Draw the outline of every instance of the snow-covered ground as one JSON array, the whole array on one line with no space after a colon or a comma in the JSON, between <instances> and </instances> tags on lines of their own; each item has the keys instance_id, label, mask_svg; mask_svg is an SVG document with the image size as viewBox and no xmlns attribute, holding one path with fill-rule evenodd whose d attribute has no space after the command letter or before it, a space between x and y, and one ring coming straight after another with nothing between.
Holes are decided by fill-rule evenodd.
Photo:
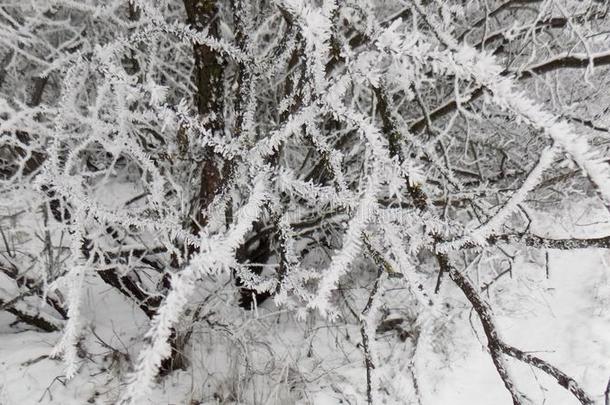
<instances>
[{"instance_id":1,"label":"snow-covered ground","mask_svg":"<svg viewBox=\"0 0 610 405\"><path fill-rule=\"evenodd\" d=\"M348 404L364 403L365 372L360 344L359 327L352 317L330 324L314 317L303 321L267 302L255 311L245 311L227 303L231 298L218 293L225 280L218 279L199 295L207 299L205 318L194 331L187 352L189 366L166 377L144 403L157 404ZM548 264L545 251L507 246L507 252L517 253L512 274L501 277L487 291L486 297L493 303L501 333L507 342L552 363L574 378L601 404L610 374L610 251L602 249L584 249L572 251L548 250ZM114 290L106 287L92 275L87 278L86 319L81 368L73 380L65 381L63 362L47 357L60 337L60 333L44 333L9 326L14 317L0 311L0 405L54 404L111 404L117 400L132 362L142 346L142 335L146 330L147 319ZM493 366L480 325L458 289L446 281L436 301L456 308L443 336L447 347L439 348L434 329L421 333L413 362L413 340L411 335L403 341L394 333L379 334L374 345L381 393L390 393L404 403L417 403L409 372L411 364L416 364L419 396L422 404L483 405L511 403L510 397ZM555 238L597 237L610 234L610 224L605 213L584 206L551 213L535 212L532 231L538 235ZM559 405L577 404L576 399L550 378L528 366L510 360L511 369L521 389L536 404ZM408 313L408 308L400 308L400 303L392 302L398 313ZM385 294L392 301L393 287L388 283ZM234 319L229 325L219 319ZM477 271L484 272L486 267L482 263Z\"/></svg>"}]
</instances>

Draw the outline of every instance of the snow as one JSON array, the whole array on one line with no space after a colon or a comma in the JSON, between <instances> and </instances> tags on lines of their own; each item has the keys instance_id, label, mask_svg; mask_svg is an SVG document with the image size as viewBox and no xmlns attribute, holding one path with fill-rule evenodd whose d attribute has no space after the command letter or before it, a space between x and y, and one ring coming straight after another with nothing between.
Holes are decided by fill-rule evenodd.
<instances>
[{"instance_id":1,"label":"snow","mask_svg":"<svg viewBox=\"0 0 610 405\"><path fill-rule=\"evenodd\" d=\"M512 345L531 352L558 367L581 383L586 391L591 393L597 400L601 400L610 370L610 315L598 305L593 304L591 299L607 301L610 297L607 261L610 257L607 251L583 250L576 252L552 251L549 255L551 263L551 279L542 281L540 291L534 291L541 301L535 306L529 305L525 309L523 301L512 304L525 313L518 319L508 315L496 317L505 340ZM444 377L431 403L473 404L510 403L510 396L503 388L484 345L472 334L466 342L467 352L462 359L455 362L450 369L443 372ZM511 364L518 379L520 387L526 387L527 394L537 404L578 404L577 400L555 382L540 372L511 360ZM520 277L541 279L545 270L539 266L521 262L514 270ZM484 342L482 331L478 331ZM536 385L537 378L542 386Z\"/></svg>"},{"instance_id":2,"label":"snow","mask_svg":"<svg viewBox=\"0 0 610 405\"><path fill-rule=\"evenodd\" d=\"M523 392L534 404L572 404L576 399L547 375L507 356L489 354L496 331L503 341L560 367L601 404L610 373L609 249L543 250L522 245L518 237L583 238L610 235L610 178L608 136L595 124L606 120L608 75L603 66L583 65L582 74L558 65L560 58L608 62L607 25L600 6L571 0L525 5L485 1L485 10L458 1L360 2L276 0L256 9L241 0L231 3L133 0L96 5L72 1L22 0L0 10L0 65L0 366L0 403L15 404L339 404L504 404ZM251 289L272 296L245 309L237 301ZM162 377L158 370L175 348L177 369ZM470 303L487 312L485 332ZM482 41L473 47L461 40L466 37ZM548 62L560 67L545 73ZM581 174L587 184L575 184Z\"/></svg>"},{"instance_id":3,"label":"snow","mask_svg":"<svg viewBox=\"0 0 610 405\"><path fill-rule=\"evenodd\" d=\"M304 404L338 404L342 400L356 401L363 395L364 371L359 343L359 325L348 319L329 325L321 318L311 319L304 324L287 311L277 311L271 302L258 308L258 315L234 312L238 320L227 329L202 325L190 349L191 362L188 370L175 372L143 399L142 403L156 404L183 403L189 398L209 398L206 403L214 403L213 396L228 398L236 391L241 399L235 403ZM602 399L610 369L610 314L606 309L610 300L610 252L599 248L573 251L549 251L549 279L545 274L545 265L540 252L525 255L514 265L513 276L498 280L489 294L497 310L497 322L504 338L509 344L534 353L570 374L598 400ZM83 343L93 357L81 360L83 366L73 380L65 381L62 362L48 357L59 336L30 330L19 332L8 326L12 318L4 313L0 319L0 359L3 371L0 376L0 399L6 404L81 404L94 397L94 403L109 403L117 399L122 375L128 371L123 359L109 368L109 350L91 335ZM474 405L507 404L511 401L494 369L480 328L474 318L475 329L470 329L468 305L457 288L446 282L441 292L443 301L462 309L451 323L449 340L457 344L449 366L439 359L434 340L435 329L422 328L416 363L421 395L429 403L470 404ZM118 294L91 278L89 296L83 302L83 316L105 343L133 356L142 344L141 328L146 322L141 313ZM603 211L586 204L551 214L536 211L533 226L536 232L556 237L595 236L606 231L610 225ZM536 404L577 404L573 397L542 373L508 360L520 386ZM378 336L375 346L381 386L389 384L396 390L401 387L390 381L408 377L408 367L387 368L401 363L385 363L392 358L407 360L409 341L398 344L395 338ZM582 225L583 213L603 220L601 224ZM250 373L243 369L244 354L248 358ZM565 230L570 216L578 220ZM387 290L384 299L391 299L392 290ZM556 221L559 214L565 221Z\"/></svg>"},{"instance_id":4,"label":"snow","mask_svg":"<svg viewBox=\"0 0 610 405\"><path fill-rule=\"evenodd\" d=\"M596 400L601 402L610 371L610 313L606 309L610 301L610 252L603 249L583 249L574 251L549 250L549 278L545 279L545 262L522 259L513 266L514 280L506 278L496 286L491 300L505 311L495 318L506 342L525 351L529 351L556 366L577 380ZM476 332L483 342L479 342L473 330L465 343L467 352L450 369L444 371L444 378L432 403L474 404L509 403L511 398L501 385L485 346L482 330ZM558 238L579 237L594 237L608 230L610 222L603 210L592 210L588 203L576 209L572 208L554 214L537 212L533 226L536 233ZM526 387L527 395L537 404L578 404L577 400L545 374L511 360L520 387ZM583 213L604 218L603 223L584 227L565 220L570 215L582 216ZM459 295L460 291L449 291L451 295ZM514 290L514 283L520 284L520 289Z\"/></svg>"}]
</instances>

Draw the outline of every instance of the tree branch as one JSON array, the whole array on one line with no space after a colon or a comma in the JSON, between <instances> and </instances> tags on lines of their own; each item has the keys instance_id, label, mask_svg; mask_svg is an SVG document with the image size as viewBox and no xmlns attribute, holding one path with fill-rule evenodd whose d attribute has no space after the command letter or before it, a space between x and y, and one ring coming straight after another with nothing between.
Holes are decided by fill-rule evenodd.
<instances>
[{"instance_id":1,"label":"tree branch","mask_svg":"<svg viewBox=\"0 0 610 405\"><path fill-rule=\"evenodd\" d=\"M563 54L543 62L538 63L520 71L505 70L500 74L503 76L515 75L517 79L526 79L536 75L548 73L560 69L571 69L584 68L588 67L591 62L596 66L604 66L610 64L610 50L589 56L585 54ZM409 131L413 133L420 131L426 126L428 119L432 121L440 118L457 109L457 101L451 100L431 111L427 117L423 116L415 120L409 127ZM460 101L462 105L475 100L484 94L484 87L478 87L466 94L467 100Z\"/></svg>"},{"instance_id":2,"label":"tree branch","mask_svg":"<svg viewBox=\"0 0 610 405\"><path fill-rule=\"evenodd\" d=\"M462 291L472 305L481 321L485 334L488 340L488 347L498 370L504 381L507 388L513 396L513 401L515 405L520 403L513 393L514 386L512 382L506 378L505 370L498 366L497 361L501 353L531 365L543 371L548 375L555 379L557 383L566 389L576 397L582 405L591 405L595 403L591 398L580 386L576 381L557 368L545 361L539 358L507 344L500 338L493 318L493 314L491 308L480 296L473 284L464 275L451 265L446 255L442 254L437 254L439 266L444 267L446 272L454 282Z\"/></svg>"},{"instance_id":3,"label":"tree branch","mask_svg":"<svg viewBox=\"0 0 610 405\"><path fill-rule=\"evenodd\" d=\"M514 405L520 405L524 403L525 397L517 389L508 371L506 362L504 358L500 347L501 341L500 341L493 317L491 307L480 298L475 287L458 271L450 264L449 259L446 254L438 253L436 255L440 270L448 275L462 291L473 306L479 317L488 341L488 348L495 367L505 386L511 395Z\"/></svg>"},{"instance_id":4,"label":"tree branch","mask_svg":"<svg viewBox=\"0 0 610 405\"><path fill-rule=\"evenodd\" d=\"M372 384L374 364L370 346L370 337L367 330L368 324L367 319L373 306L373 304L380 286L382 276L384 271L382 266L378 266L378 272L366 304L359 318L360 324L360 330L362 338L362 342L366 371L366 377L367 385L366 389L367 401L368 405L373 405L373 382Z\"/></svg>"},{"instance_id":5,"label":"tree branch","mask_svg":"<svg viewBox=\"0 0 610 405\"><path fill-rule=\"evenodd\" d=\"M33 314L28 312L24 310L19 309L14 305L10 305L10 303L6 303L0 298L0 308L14 315L19 321L38 328L46 332L54 332L60 329L58 325L51 321L47 319L40 313Z\"/></svg>"},{"instance_id":6,"label":"tree branch","mask_svg":"<svg viewBox=\"0 0 610 405\"><path fill-rule=\"evenodd\" d=\"M442 252L434 251L439 267L439 272L448 274L451 279L462 291L477 313L481 322L488 341L488 346L493 363L505 386L511 395L514 405L520 405L528 398L519 392L509 374L503 355L507 355L537 367L555 379L559 384L570 392L584 405L589 405L594 403L574 379L568 376L560 370L541 359L506 344L500 339L493 317L492 309L480 296L477 290L469 280L451 265L448 255ZM409 182L407 178L407 189L418 209L423 213L429 209L428 199L422 188L409 186ZM382 99L386 104L379 108L384 124L384 130L390 141L391 146L396 137L396 127L390 116L386 99ZM533 244L565 246L572 246L578 243L553 243L538 237L531 237L525 240ZM434 235L438 244L443 243L442 238L438 235ZM601 244L608 243L603 240L596 242Z\"/></svg>"},{"instance_id":7,"label":"tree branch","mask_svg":"<svg viewBox=\"0 0 610 405\"><path fill-rule=\"evenodd\" d=\"M578 239L574 238L568 239L554 239L546 238L531 234L519 235L502 234L504 235L493 235L487 238L487 242L492 245L501 242L515 242L525 244L525 245L537 248L554 249L565 250L591 248L601 248L610 249L610 236L596 238ZM474 244L468 244L467 247L474 247Z\"/></svg>"},{"instance_id":8,"label":"tree branch","mask_svg":"<svg viewBox=\"0 0 610 405\"><path fill-rule=\"evenodd\" d=\"M517 78L522 79L526 79L536 75L543 74L560 69L578 69L587 68L591 63L595 66L604 66L610 64L610 51L606 51L599 53L590 55L584 54L573 54L565 53L540 63L536 64L517 72L507 71L504 75L512 73L516 73Z\"/></svg>"}]
</instances>

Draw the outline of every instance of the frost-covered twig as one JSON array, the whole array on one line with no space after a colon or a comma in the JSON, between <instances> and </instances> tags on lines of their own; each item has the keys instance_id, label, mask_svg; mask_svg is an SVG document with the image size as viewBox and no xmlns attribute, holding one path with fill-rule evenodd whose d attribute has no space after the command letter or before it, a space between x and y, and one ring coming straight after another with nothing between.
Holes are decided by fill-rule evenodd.
<instances>
[{"instance_id":1,"label":"frost-covered twig","mask_svg":"<svg viewBox=\"0 0 610 405\"><path fill-rule=\"evenodd\" d=\"M486 244L486 239L500 228L508 216L516 210L519 203L523 201L527 196L541 180L543 172L549 168L555 157L558 152L556 148L551 147L544 150L534 168L532 169L523 183L510 197L500 210L484 223L470 232L461 239L447 243L437 245L437 251L447 252L449 250L458 250L467 243L482 245Z\"/></svg>"},{"instance_id":2,"label":"frost-covered twig","mask_svg":"<svg viewBox=\"0 0 610 405\"><path fill-rule=\"evenodd\" d=\"M18 321L35 327L46 332L55 332L60 330L63 325L61 322L38 311L26 304L22 302L17 302L14 300L6 301L0 298L0 309L8 312L15 316Z\"/></svg>"},{"instance_id":3,"label":"frost-covered twig","mask_svg":"<svg viewBox=\"0 0 610 405\"><path fill-rule=\"evenodd\" d=\"M187 266L179 272L174 274L171 281L171 289L152 320L150 328L146 335L148 345L139 354L135 371L130 375L128 387L118 403L125 404L134 404L149 391L164 359L171 355L172 349L169 340L173 332L173 328L183 314L188 303L197 281L206 275L227 271L236 265L235 252L242 242L245 236L260 215L263 204L267 198L266 191L268 179L268 174L264 172L256 176L250 198L247 204L237 213L235 222L227 232L220 237L213 237L201 242L202 250L195 255Z\"/></svg>"}]
</instances>

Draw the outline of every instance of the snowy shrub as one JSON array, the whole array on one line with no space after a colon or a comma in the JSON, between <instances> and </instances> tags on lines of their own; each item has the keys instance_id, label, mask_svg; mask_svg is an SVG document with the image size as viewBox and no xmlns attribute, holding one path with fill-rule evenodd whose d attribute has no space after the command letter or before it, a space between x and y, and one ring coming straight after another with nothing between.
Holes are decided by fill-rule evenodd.
<instances>
[{"instance_id":1,"label":"snowy shrub","mask_svg":"<svg viewBox=\"0 0 610 405\"><path fill-rule=\"evenodd\" d=\"M170 371L203 368L188 349L200 344L229 351L241 376L257 369L242 384L266 384L258 375L269 374L291 386L275 389L276 401L307 397L318 383L269 361L284 356L272 322L258 319L257 310L263 303L304 323L350 324L362 366L327 378L357 403L422 403L436 376L417 373L430 362L443 367L462 355L461 343L472 306L481 339L514 405L532 402L511 373L511 364L521 362L540 370L584 404L592 404L602 392L588 393L575 379L536 355L511 345L499 332L494 312L515 314L520 278L511 271L530 249L610 248L610 238L550 239L531 226L533 208L586 199L610 210L608 68L610 63L608 3L601 1L553 0L424 1L192 0L176 1L20 0L0 5L0 179L2 210L1 307L21 322L46 331L63 331L51 355L64 360L67 380L79 375L95 325L85 304L102 283L142 311L139 350L118 377L124 384L112 399L124 404L139 403ZM218 377L224 393L217 401L246 401L237 392L247 388ZM401 343L387 354L388 334ZM242 335L227 331L243 322Z\"/></svg>"}]
</instances>

